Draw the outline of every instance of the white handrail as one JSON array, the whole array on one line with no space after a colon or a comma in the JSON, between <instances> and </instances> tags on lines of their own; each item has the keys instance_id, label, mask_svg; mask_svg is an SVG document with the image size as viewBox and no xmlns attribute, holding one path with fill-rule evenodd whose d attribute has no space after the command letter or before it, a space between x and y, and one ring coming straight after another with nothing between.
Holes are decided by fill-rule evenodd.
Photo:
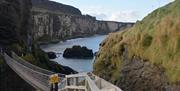
<instances>
[{"instance_id":1,"label":"white handrail","mask_svg":"<svg viewBox=\"0 0 180 91\"><path fill-rule=\"evenodd\" d=\"M88 82L89 88L90 86L91 91L100 91L100 90L97 86L96 84L95 86L95 81L94 83L88 75L87 74L86 78Z\"/></svg>"}]
</instances>

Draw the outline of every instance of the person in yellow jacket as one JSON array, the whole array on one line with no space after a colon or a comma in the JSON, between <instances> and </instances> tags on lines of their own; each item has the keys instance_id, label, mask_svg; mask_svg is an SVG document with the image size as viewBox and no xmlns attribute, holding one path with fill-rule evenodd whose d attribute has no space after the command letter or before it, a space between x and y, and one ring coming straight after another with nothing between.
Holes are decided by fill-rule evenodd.
<instances>
[{"instance_id":1,"label":"person in yellow jacket","mask_svg":"<svg viewBox=\"0 0 180 91\"><path fill-rule=\"evenodd\" d=\"M59 78L58 74L54 74L50 76L50 81L51 87L50 91L58 91L58 86Z\"/></svg>"}]
</instances>

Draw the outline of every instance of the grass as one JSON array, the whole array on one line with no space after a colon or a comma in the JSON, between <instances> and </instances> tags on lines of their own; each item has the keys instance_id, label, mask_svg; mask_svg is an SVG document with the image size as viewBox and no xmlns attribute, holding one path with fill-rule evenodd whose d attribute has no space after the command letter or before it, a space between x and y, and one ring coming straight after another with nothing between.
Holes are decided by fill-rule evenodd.
<instances>
[{"instance_id":1,"label":"grass","mask_svg":"<svg viewBox=\"0 0 180 91\"><path fill-rule=\"evenodd\" d=\"M37 65L36 60L32 54L27 54L24 56L22 56L23 59L32 64Z\"/></svg>"},{"instance_id":2,"label":"grass","mask_svg":"<svg viewBox=\"0 0 180 91\"><path fill-rule=\"evenodd\" d=\"M153 12L146 17L141 21L137 21L135 25L130 29L126 31L110 34L106 40L105 40L104 44L100 50L101 55L96 58L96 63L94 66L94 72L97 74L102 76L101 71L103 70L108 71L110 70L103 66L105 63L109 63L108 66L114 66L114 64L118 65L120 67L117 67L111 71L111 81L113 81L113 78L116 78L118 70L119 72L122 60L122 54L121 49L124 44L128 45L128 49L129 57L130 58L135 55L147 60L151 63L155 65L157 65L165 70L165 74L166 74L171 84L175 84L180 81L180 59L179 61L180 55L180 11L179 13L180 7L180 0L176 0L176 1L172 3L158 9ZM100 68L101 66L105 68Z\"/></svg>"},{"instance_id":3,"label":"grass","mask_svg":"<svg viewBox=\"0 0 180 91\"><path fill-rule=\"evenodd\" d=\"M94 69L94 71L97 75L104 76L104 75L109 76L111 77L110 81L113 83L117 81L119 79L120 73L119 75L121 64L121 59L122 59L120 55L122 54L122 47L119 42L120 41L122 40L121 36L118 36L118 34L111 33L109 36L109 38L105 40L104 41L102 44L103 47L100 49L100 53L99 53L97 58L96 59L96 64L94 66L95 71Z\"/></svg>"}]
</instances>

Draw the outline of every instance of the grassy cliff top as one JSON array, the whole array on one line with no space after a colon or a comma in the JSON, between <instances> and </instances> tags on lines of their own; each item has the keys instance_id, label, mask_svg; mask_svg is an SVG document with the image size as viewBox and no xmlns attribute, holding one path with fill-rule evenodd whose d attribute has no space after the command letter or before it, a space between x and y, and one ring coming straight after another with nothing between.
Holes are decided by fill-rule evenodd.
<instances>
[{"instance_id":1,"label":"grassy cliff top","mask_svg":"<svg viewBox=\"0 0 180 91\"><path fill-rule=\"evenodd\" d=\"M120 66L122 61L122 47L127 44L128 48L129 58L132 58L134 55L146 60L155 65L157 65L164 70L168 78L171 83L175 83L180 82L180 0L176 0L176 1L158 9L154 11L146 17L141 21L137 21L135 25L130 29L121 32L110 34L106 40L102 43L102 46L99 53L100 54L96 59L96 63L94 66L94 72L99 75L103 74L100 72L102 69L109 70L109 74L111 74L112 78L111 80L112 82L118 79L120 70ZM108 64L111 64L112 67L107 67ZM108 57L109 61L105 61L104 59L107 59Z\"/></svg>"},{"instance_id":2,"label":"grassy cliff top","mask_svg":"<svg viewBox=\"0 0 180 91\"><path fill-rule=\"evenodd\" d=\"M53 1L49 0L31 0L32 4L33 7L40 8L52 11L60 12L68 14L78 15L82 15L80 10L79 9L69 5L67 5Z\"/></svg>"}]
</instances>

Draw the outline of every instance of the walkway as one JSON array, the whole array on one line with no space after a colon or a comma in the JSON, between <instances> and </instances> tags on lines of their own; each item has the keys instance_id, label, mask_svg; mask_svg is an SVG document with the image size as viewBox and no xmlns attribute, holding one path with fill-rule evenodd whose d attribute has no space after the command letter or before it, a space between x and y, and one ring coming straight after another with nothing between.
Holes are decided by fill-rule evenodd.
<instances>
[{"instance_id":1,"label":"walkway","mask_svg":"<svg viewBox=\"0 0 180 91\"><path fill-rule=\"evenodd\" d=\"M46 91L50 91L49 77L54 74L56 74L56 73L43 69L29 63L18 56L14 53L12 53L12 57L11 57L6 54L4 54L4 59L5 57L6 62L12 70L13 70L23 79L32 86L38 90ZM62 79L58 86L59 87L59 91L122 91L121 89L110 83L101 78L98 77L91 73L78 73L80 74L66 75L60 78ZM60 74L61 76L64 74Z\"/></svg>"}]
</instances>

